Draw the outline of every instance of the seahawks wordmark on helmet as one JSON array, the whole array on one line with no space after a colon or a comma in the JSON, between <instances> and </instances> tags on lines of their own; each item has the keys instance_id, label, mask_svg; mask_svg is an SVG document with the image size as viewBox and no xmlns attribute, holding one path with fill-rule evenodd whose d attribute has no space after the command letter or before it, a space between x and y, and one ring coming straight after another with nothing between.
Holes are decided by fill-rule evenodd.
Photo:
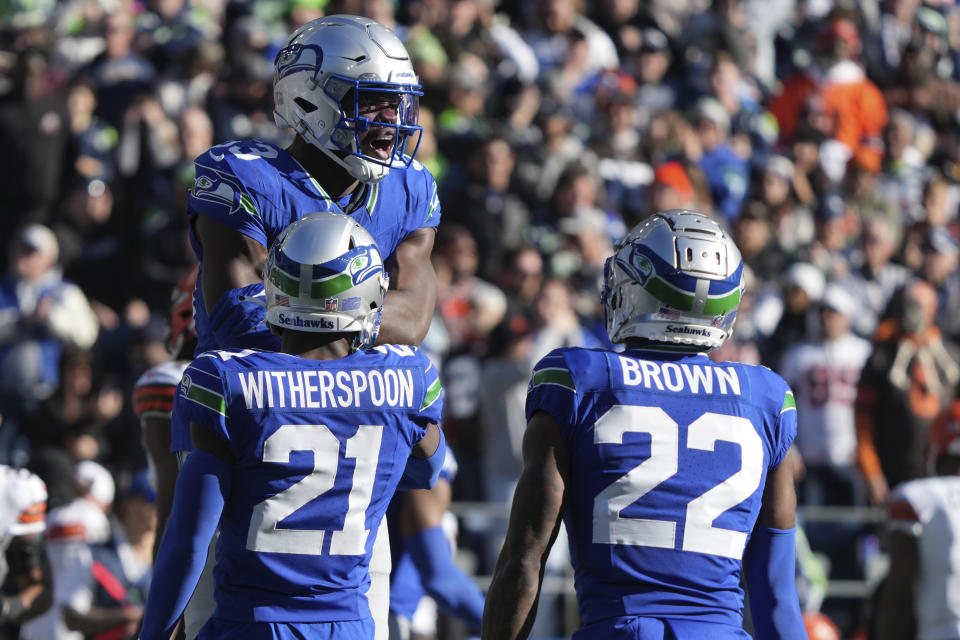
<instances>
[{"instance_id":1,"label":"seahawks wordmark on helmet","mask_svg":"<svg viewBox=\"0 0 960 640\"><path fill-rule=\"evenodd\" d=\"M606 328L611 341L618 344L634 338L691 347L694 351L718 347L730 336L744 288L742 259L739 250L726 232L712 219L701 213L688 210L672 210L655 214L636 226L616 245L614 255L606 261L602 299L605 309Z\"/></svg>"},{"instance_id":2,"label":"seahawks wordmark on helmet","mask_svg":"<svg viewBox=\"0 0 960 640\"><path fill-rule=\"evenodd\" d=\"M345 215L326 212L310 213L289 225L271 246L266 266L266 322L274 328L311 332L357 333L355 344L357 348L371 347L375 343L381 309L388 282L379 250L372 236L359 224Z\"/></svg>"},{"instance_id":3,"label":"seahawks wordmark on helmet","mask_svg":"<svg viewBox=\"0 0 960 640\"><path fill-rule=\"evenodd\" d=\"M392 31L375 21L357 16L335 15L311 21L294 32L277 54L274 63L274 79L275 119L278 126L292 128L305 140L322 151L358 180L368 184L383 180L391 168L407 168L416 152L405 155L407 137L422 130L417 124L419 100L422 91L404 45ZM389 112L393 114L391 121L373 119ZM364 152L362 141L373 147Z\"/></svg>"}]
</instances>

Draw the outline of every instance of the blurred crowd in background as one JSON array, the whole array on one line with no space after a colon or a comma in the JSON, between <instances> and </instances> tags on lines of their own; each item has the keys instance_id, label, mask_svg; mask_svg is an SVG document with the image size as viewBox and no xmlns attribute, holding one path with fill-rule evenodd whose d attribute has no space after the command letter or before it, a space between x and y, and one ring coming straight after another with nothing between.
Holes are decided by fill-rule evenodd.
<instances>
[{"instance_id":1,"label":"blurred crowd in background","mask_svg":"<svg viewBox=\"0 0 960 640\"><path fill-rule=\"evenodd\" d=\"M164 347L171 289L196 260L187 241L186 193L193 183L193 159L215 143L252 137L284 145L292 134L273 125L272 58L291 29L332 12L367 15L394 29L406 44L424 87L418 159L431 170L440 186L442 217L432 259L440 284L436 316L424 347L441 369L447 394L445 432L461 464L454 499L508 505L519 470L526 385L533 363L558 345L608 346L598 294L604 261L625 231L657 210L685 207L709 213L730 229L748 267L747 290L732 339L710 357L769 366L793 385L799 409L796 467L800 505L882 506L893 485L927 474L926 434L930 424L952 404L960 372L960 281L957 212L960 195L960 7L945 0L541 0L517 3L486 0L3 0L0 4L0 265L0 462L36 469L48 483L51 509L73 501L73 464L96 460L116 483L115 525L149 548L149 489L142 477L146 463L130 391L141 372L170 357ZM807 608L830 613L846 637L870 632L870 598L823 600L822 578L870 580L878 543L875 529L863 524L810 523ZM461 517L460 546L475 555L477 574L490 575L497 543L486 515ZM110 511L103 478L96 475L101 510ZM135 621L138 600L124 603Z\"/></svg>"}]
</instances>

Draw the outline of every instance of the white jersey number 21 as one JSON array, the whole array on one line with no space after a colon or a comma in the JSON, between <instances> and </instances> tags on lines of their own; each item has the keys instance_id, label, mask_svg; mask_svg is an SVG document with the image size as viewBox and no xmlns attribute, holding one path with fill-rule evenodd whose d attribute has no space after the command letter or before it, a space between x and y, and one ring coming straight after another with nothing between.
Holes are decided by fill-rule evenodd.
<instances>
[{"instance_id":1,"label":"white jersey number 21","mask_svg":"<svg viewBox=\"0 0 960 640\"><path fill-rule=\"evenodd\" d=\"M247 548L252 551L314 555L321 553L325 532L320 530L278 528L279 523L312 500L333 488L337 474L340 456L340 441L325 425L283 425L263 442L263 462L288 463L292 451L313 451L314 471L291 486L260 502L254 507L247 538ZM331 532L330 555L364 555L369 529L365 529L365 514L372 497L372 491L378 463L383 430L382 426L360 425L356 434L346 441L345 457L356 459L343 529Z\"/></svg>"}]
</instances>

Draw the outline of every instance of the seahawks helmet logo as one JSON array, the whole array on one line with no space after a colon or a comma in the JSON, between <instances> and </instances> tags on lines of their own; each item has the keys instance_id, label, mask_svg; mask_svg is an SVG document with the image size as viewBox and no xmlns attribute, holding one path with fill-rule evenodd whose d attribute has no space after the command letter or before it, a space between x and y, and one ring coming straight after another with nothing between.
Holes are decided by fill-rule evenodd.
<instances>
[{"instance_id":1,"label":"seahawks helmet logo","mask_svg":"<svg viewBox=\"0 0 960 640\"><path fill-rule=\"evenodd\" d=\"M369 262L369 256L365 255L361 255L354 258L350 266L351 273L355 273L365 268Z\"/></svg>"},{"instance_id":2,"label":"seahawks helmet logo","mask_svg":"<svg viewBox=\"0 0 960 640\"><path fill-rule=\"evenodd\" d=\"M622 260L617 260L621 267L635 280L642 286L646 286L648 281L654 272L654 266L652 262L649 258L638 251L636 246L633 246L629 258L629 263L626 263Z\"/></svg>"},{"instance_id":3,"label":"seahawks helmet logo","mask_svg":"<svg viewBox=\"0 0 960 640\"><path fill-rule=\"evenodd\" d=\"M298 57L299 51L294 49L298 45L293 45L295 46L284 49L279 52L276 64L279 67L283 67L288 65Z\"/></svg>"},{"instance_id":4,"label":"seahawks helmet logo","mask_svg":"<svg viewBox=\"0 0 960 640\"><path fill-rule=\"evenodd\" d=\"M349 266L349 270L353 282L355 286L365 281L374 275L383 271L382 264L378 253L375 253L376 249L371 246L358 248L363 252L351 259Z\"/></svg>"},{"instance_id":5,"label":"seahawks helmet logo","mask_svg":"<svg viewBox=\"0 0 960 640\"><path fill-rule=\"evenodd\" d=\"M321 48L315 45L304 45L297 43L285 47L278 52L274 62L276 80L296 72L303 71L319 72L323 59L323 52ZM312 51L312 56L308 55Z\"/></svg>"}]
</instances>

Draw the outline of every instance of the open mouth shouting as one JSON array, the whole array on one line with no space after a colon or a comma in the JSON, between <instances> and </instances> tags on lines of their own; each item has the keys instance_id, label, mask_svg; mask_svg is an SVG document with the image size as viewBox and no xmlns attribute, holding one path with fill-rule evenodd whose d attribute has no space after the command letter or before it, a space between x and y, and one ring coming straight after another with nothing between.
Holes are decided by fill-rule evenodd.
<instances>
[{"instance_id":1,"label":"open mouth shouting","mask_svg":"<svg viewBox=\"0 0 960 640\"><path fill-rule=\"evenodd\" d=\"M374 157L382 161L387 161L391 159L395 147L397 134L394 129L386 127L374 127L363 136L361 140L361 147L364 154Z\"/></svg>"}]
</instances>

